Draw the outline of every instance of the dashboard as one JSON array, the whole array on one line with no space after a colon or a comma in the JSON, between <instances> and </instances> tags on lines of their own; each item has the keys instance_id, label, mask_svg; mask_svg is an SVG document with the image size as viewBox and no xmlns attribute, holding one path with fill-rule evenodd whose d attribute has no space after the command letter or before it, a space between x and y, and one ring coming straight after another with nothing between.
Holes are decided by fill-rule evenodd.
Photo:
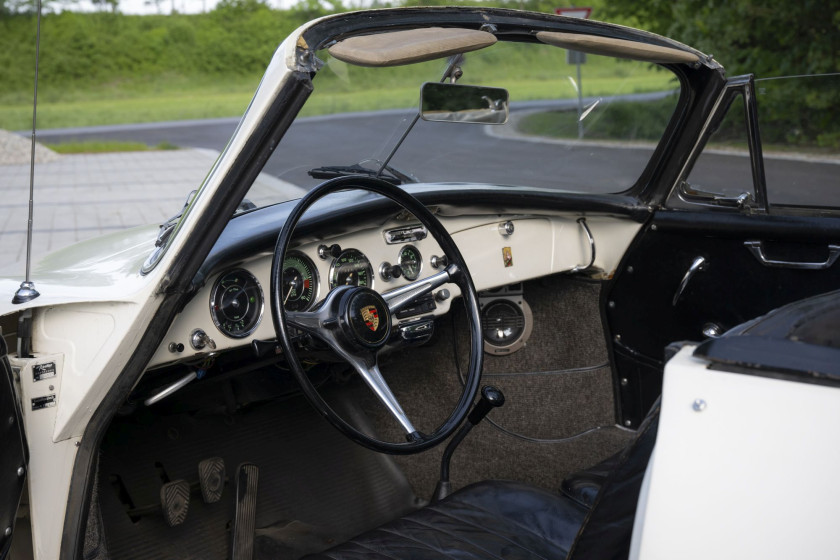
<instances>
[{"instance_id":1,"label":"dashboard","mask_svg":"<svg viewBox=\"0 0 840 560\"><path fill-rule=\"evenodd\" d=\"M588 275L609 277L641 225L633 220L607 215L588 216L582 220L579 215L494 215L438 217L452 236L468 265L477 291L491 290L560 272L579 271L586 267ZM302 311L312 309L339 285L363 286L384 293L437 273L446 265L446 257L433 237L410 215L398 215L384 222L362 224L355 230L292 243L284 261L280 295L287 310ZM152 359L151 366L202 360L217 353L250 345L255 341L274 341L276 337L270 315L270 275L273 253L263 250L221 263L207 277L205 284L173 322L163 342ZM461 294L455 284L446 284L395 315L393 330L406 341L420 340L433 329L432 321L449 312L451 302Z\"/></svg>"}]
</instances>

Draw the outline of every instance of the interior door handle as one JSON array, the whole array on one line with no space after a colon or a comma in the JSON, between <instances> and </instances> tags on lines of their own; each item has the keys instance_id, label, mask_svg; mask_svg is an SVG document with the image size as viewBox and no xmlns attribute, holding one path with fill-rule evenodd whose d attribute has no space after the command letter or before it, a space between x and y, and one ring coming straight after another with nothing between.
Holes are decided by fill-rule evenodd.
<instances>
[{"instance_id":1,"label":"interior door handle","mask_svg":"<svg viewBox=\"0 0 840 560\"><path fill-rule=\"evenodd\" d=\"M808 270L817 270L826 269L832 266L840 256L840 245L828 245L828 258L823 262L797 262L774 260L768 259L764 253L763 248L762 241L747 241L743 244L756 258L762 265L770 267L778 267Z\"/></svg>"},{"instance_id":2,"label":"interior door handle","mask_svg":"<svg viewBox=\"0 0 840 560\"><path fill-rule=\"evenodd\" d=\"M703 271L708 268L709 264L704 257L698 255L694 260L682 279L676 291L672 301L672 306L676 306L682 294L693 276L699 271Z\"/></svg>"}]
</instances>

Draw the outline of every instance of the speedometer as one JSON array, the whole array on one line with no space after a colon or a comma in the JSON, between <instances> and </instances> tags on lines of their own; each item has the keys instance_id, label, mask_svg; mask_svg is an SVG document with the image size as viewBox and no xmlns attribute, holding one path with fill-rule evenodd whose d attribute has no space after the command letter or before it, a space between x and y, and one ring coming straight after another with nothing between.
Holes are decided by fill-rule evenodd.
<instances>
[{"instance_id":1,"label":"speedometer","mask_svg":"<svg viewBox=\"0 0 840 560\"><path fill-rule=\"evenodd\" d=\"M211 294L210 307L211 316L215 324L222 333L231 338L242 338L253 332L259 324L262 316L263 308L263 296L260 284L252 274L243 269L235 269L221 275L214 286Z\"/></svg>"},{"instance_id":2,"label":"speedometer","mask_svg":"<svg viewBox=\"0 0 840 560\"><path fill-rule=\"evenodd\" d=\"M373 278L373 272L371 264L365 255L356 249L347 249L340 254L332 263L330 271L330 289L342 285L358 286L372 288Z\"/></svg>"},{"instance_id":3,"label":"speedometer","mask_svg":"<svg viewBox=\"0 0 840 560\"><path fill-rule=\"evenodd\" d=\"M309 308L317 298L318 284L318 276L316 267L310 259L303 254L296 251L289 251L283 261L282 288L282 296L285 309L291 311L303 311Z\"/></svg>"}]
</instances>

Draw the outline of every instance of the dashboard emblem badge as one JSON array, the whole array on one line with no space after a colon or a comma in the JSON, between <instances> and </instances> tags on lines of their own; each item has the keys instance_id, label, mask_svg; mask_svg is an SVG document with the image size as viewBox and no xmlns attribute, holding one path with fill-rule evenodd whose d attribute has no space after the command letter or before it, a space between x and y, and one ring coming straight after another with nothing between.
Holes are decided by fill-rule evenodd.
<instances>
[{"instance_id":1,"label":"dashboard emblem badge","mask_svg":"<svg viewBox=\"0 0 840 560\"><path fill-rule=\"evenodd\" d=\"M505 267L513 267L513 259L511 247L503 247L502 252L503 258L503 262Z\"/></svg>"},{"instance_id":2,"label":"dashboard emblem badge","mask_svg":"<svg viewBox=\"0 0 840 560\"><path fill-rule=\"evenodd\" d=\"M376 307L372 305L369 305L361 308L360 312L365 324L370 330L375 332L378 328L379 324L379 316L378 311Z\"/></svg>"}]
</instances>

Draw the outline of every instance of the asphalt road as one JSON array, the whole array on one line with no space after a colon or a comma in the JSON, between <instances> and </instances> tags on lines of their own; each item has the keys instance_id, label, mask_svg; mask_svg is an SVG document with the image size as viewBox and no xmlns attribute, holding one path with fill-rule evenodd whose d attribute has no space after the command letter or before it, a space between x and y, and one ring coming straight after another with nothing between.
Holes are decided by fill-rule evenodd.
<instances>
[{"instance_id":1,"label":"asphalt road","mask_svg":"<svg viewBox=\"0 0 840 560\"><path fill-rule=\"evenodd\" d=\"M421 181L483 181L500 184L520 184L566 190L608 193L628 188L640 174L651 153L651 147L608 145L530 139L498 132L508 128L418 121L390 164L414 175ZM409 123L405 112L383 111L372 113L340 115L299 119L283 139L264 171L301 186L313 186L319 182L306 176L309 169L327 165L350 165L366 157L383 160ZM239 119L222 119L39 131L40 141L57 142L95 139L137 141L153 146L162 142L170 142L179 146L223 150ZM810 160L796 156L771 154L764 159L771 203L840 206L840 160ZM710 190L723 189L733 192L751 188L749 160L744 154L715 152L704 155L689 181Z\"/></svg>"}]
</instances>

